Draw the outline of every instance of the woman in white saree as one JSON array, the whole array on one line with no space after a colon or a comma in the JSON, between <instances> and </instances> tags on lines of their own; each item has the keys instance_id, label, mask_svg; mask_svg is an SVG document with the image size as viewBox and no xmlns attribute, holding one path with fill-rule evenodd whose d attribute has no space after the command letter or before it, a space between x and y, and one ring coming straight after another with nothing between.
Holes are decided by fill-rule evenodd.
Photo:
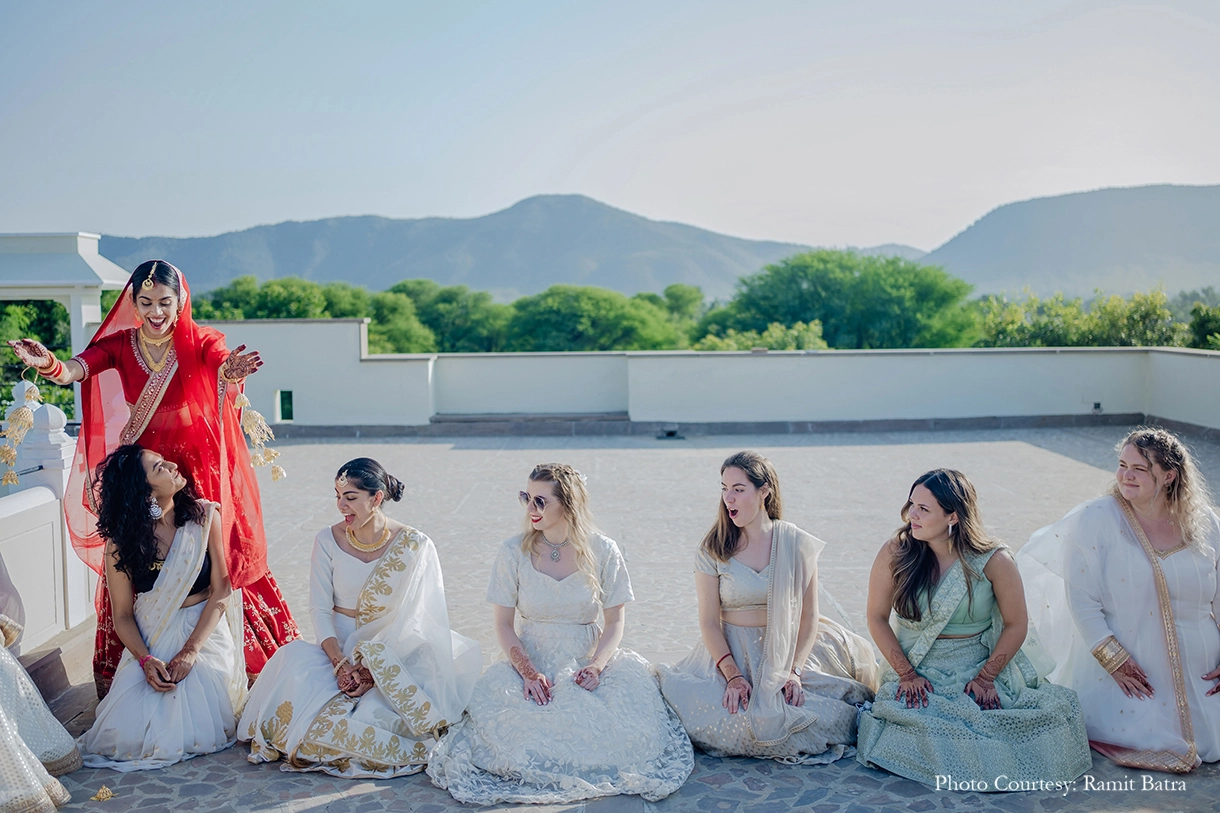
<instances>
[{"instance_id":1,"label":"woman in white saree","mask_svg":"<svg viewBox=\"0 0 1220 813\"><path fill-rule=\"evenodd\" d=\"M389 778L422 772L437 738L461 717L482 665L478 643L450 630L440 563L433 542L423 533L387 518L381 508L385 500L400 501L405 487L374 460L360 457L345 464L336 475L335 492L342 521L317 533L313 551L311 583L311 615L319 644L296 641L277 649L254 685L239 724L239 738L251 741L250 762L283 761L280 769L287 771L319 771L346 778Z\"/></svg>"},{"instance_id":2,"label":"woman in white saree","mask_svg":"<svg viewBox=\"0 0 1220 813\"><path fill-rule=\"evenodd\" d=\"M21 617L20 605L3 590L8 580L0 561L0 701L0 813L49 813L71 800L68 792L55 777L69 773L81 767L81 757L73 739L53 715L27 673L8 649L20 634L22 627L12 616Z\"/></svg>"},{"instance_id":3,"label":"woman in white saree","mask_svg":"<svg viewBox=\"0 0 1220 813\"><path fill-rule=\"evenodd\" d=\"M238 644L242 628L241 595L230 586L216 504L197 500L175 463L131 443L116 450L99 465L100 485L98 531L107 541L106 575L116 630L125 648L109 692L97 708L94 724L78 741L86 767L106 767L122 772L163 767L195 756L219 751L234 743L236 713L245 698L247 682L242 648Z\"/></svg>"},{"instance_id":4,"label":"woman in white saree","mask_svg":"<svg viewBox=\"0 0 1220 813\"><path fill-rule=\"evenodd\" d=\"M527 510L525 534L509 539L499 548L486 599L493 604L497 637L508 660L492 664L479 680L465 716L439 743L427 770L433 781L464 803L487 805L501 802L558 804L604 796L635 793L652 802L677 791L694 768L692 748L677 718L666 705L644 658L619 646L624 626L624 604L633 598L623 557L615 542L593 530L584 480L575 469L562 463L536 466L519 498Z\"/></svg>"},{"instance_id":5,"label":"woman in white saree","mask_svg":"<svg viewBox=\"0 0 1220 813\"><path fill-rule=\"evenodd\" d=\"M662 691L696 745L712 755L767 757L795 764L828 763L851 754L856 737L857 705L872 699L879 672L869 642L818 613L817 559L825 542L780 519L782 508L777 474L768 459L748 450L729 457L721 467L722 493L717 522L701 543L695 563L702 640L680 664L659 666Z\"/></svg>"},{"instance_id":6,"label":"woman in white saree","mask_svg":"<svg viewBox=\"0 0 1220 813\"><path fill-rule=\"evenodd\" d=\"M1108 495L1080 504L1058 522L1036 532L1017 557L1030 594L1031 619L1059 664L1050 677L1078 691L1092 747L1119 764L1139 769L1188 772L1201 763L1220 761L1220 615L1220 519L1208 503L1206 485L1181 440L1164 430L1140 428L1121 441L1115 482Z\"/></svg>"}]
</instances>

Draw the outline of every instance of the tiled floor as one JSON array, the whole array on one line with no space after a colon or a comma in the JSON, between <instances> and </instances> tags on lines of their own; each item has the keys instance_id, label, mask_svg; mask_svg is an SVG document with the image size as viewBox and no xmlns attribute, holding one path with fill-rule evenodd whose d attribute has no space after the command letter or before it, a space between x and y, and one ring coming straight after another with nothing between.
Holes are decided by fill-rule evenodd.
<instances>
[{"instance_id":1,"label":"tiled floor","mask_svg":"<svg viewBox=\"0 0 1220 813\"><path fill-rule=\"evenodd\" d=\"M715 517L720 461L739 448L757 448L773 460L781 476L785 517L828 541L820 566L823 612L862 632L866 577L877 548L899 523L898 514L912 479L925 470L940 465L961 469L975 481L988 529L1014 547L1079 502L1102 492L1109 479L1120 428L724 437L663 441L635 437L545 438L533 437L280 443L289 480L261 482L272 569L303 630L309 634L308 571L313 535L335 518L331 477L340 464L355 456L374 456L407 484L406 496L390 513L434 538L443 562L452 624L481 642L487 659L495 650L484 594L494 546L518 530L522 516L515 497L533 463L556 460L572 463L588 475L597 522L624 548L635 590L624 644L657 661L675 661L687 652L698 636L691 562L696 543ZM1093 770L1066 795L1046 793L985 794L938 791L845 760L825 767L801 767L756 760L697 757L695 773L679 793L652 806L625 796L588 803L587 810L752 811L807 809L818 813L995 809L1009 811L1216 811L1220 795L1220 767L1209 765L1182 779L1185 790L1145 790L1143 775L1122 770L1095 756ZM247 764L241 748L158 771L125 775L85 769L65 778L77 810L427 811L462 807L422 776L382 782L350 782ZM1205 475L1220 485L1220 445L1194 443ZM104 782L119 795L108 803L87 801ZM1103 781L1117 788L1131 779L1131 790L1097 791ZM1176 778L1150 773L1151 782Z\"/></svg>"}]
</instances>

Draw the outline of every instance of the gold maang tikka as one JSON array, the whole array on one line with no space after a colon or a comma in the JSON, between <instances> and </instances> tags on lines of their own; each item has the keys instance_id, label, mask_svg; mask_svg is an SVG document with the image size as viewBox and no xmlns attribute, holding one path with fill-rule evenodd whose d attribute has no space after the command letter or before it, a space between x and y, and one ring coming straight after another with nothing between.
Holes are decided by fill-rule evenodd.
<instances>
[{"instance_id":1,"label":"gold maang tikka","mask_svg":"<svg viewBox=\"0 0 1220 813\"><path fill-rule=\"evenodd\" d=\"M141 286L142 290L151 290L156 284L153 278L157 265L155 260L151 269L150 269L148 277L144 280Z\"/></svg>"},{"instance_id":2,"label":"gold maang tikka","mask_svg":"<svg viewBox=\"0 0 1220 813\"><path fill-rule=\"evenodd\" d=\"M340 490L344 488L348 485L348 479L345 471L336 479L336 484Z\"/></svg>"}]
</instances>

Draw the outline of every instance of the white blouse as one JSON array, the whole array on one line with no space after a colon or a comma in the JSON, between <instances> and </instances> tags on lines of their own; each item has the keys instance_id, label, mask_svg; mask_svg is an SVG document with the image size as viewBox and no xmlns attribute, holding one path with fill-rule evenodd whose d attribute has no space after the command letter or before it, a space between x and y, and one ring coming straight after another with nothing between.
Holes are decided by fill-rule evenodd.
<instances>
[{"instance_id":1,"label":"white blouse","mask_svg":"<svg viewBox=\"0 0 1220 813\"><path fill-rule=\"evenodd\" d=\"M582 571L578 570L560 581L536 570L528 554L522 551L522 535L507 539L502 545L493 568L486 598L489 603L517 609L523 619L540 622L586 624L598 622L603 607L616 607L634 599L624 559L616 543L604 535L594 534L590 539L590 548L597 568L598 586L597 591Z\"/></svg>"},{"instance_id":2,"label":"white blouse","mask_svg":"<svg viewBox=\"0 0 1220 813\"><path fill-rule=\"evenodd\" d=\"M324 527L315 538L312 556L310 598L311 614L317 644L331 637L338 638L334 624L334 607L355 610L360 592L379 559L368 562L363 562L340 548L334 537L330 527Z\"/></svg>"},{"instance_id":3,"label":"white blouse","mask_svg":"<svg viewBox=\"0 0 1220 813\"><path fill-rule=\"evenodd\" d=\"M695 571L719 577L719 592L722 611L767 610L767 597L770 584L770 563L761 571L756 571L734 557L730 557L728 561L721 561L714 558L700 545L695 558Z\"/></svg>"}]
</instances>

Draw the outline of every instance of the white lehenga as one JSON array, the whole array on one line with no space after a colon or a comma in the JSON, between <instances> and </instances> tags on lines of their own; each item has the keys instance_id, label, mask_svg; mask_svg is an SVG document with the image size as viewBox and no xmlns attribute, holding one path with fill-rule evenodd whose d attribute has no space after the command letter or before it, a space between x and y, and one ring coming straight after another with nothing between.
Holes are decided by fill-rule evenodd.
<instances>
[{"instance_id":1,"label":"white lehenga","mask_svg":"<svg viewBox=\"0 0 1220 813\"><path fill-rule=\"evenodd\" d=\"M70 796L56 777L73 771L81 766L81 757L74 741L52 714L29 676L8 649L20 634L21 626L6 615L0 614L0 717L0 813L48 813L70 801Z\"/></svg>"},{"instance_id":2,"label":"white lehenga","mask_svg":"<svg viewBox=\"0 0 1220 813\"><path fill-rule=\"evenodd\" d=\"M282 771L319 771L346 778L388 778L422 772L439 732L461 715L483 664L478 643L450 630L439 559L432 540L415 529L406 528L391 541L380 558L366 564L340 549L328 526L317 535L312 555L311 614L319 644L294 641L276 651L254 685L239 724L239 738L252 741L249 761L256 763L283 759ZM334 636L346 656L370 669L375 687L357 699L340 693L331 663L319 642ZM335 606L357 610L357 619L332 612Z\"/></svg>"},{"instance_id":3,"label":"white lehenga","mask_svg":"<svg viewBox=\"0 0 1220 813\"><path fill-rule=\"evenodd\" d=\"M146 681L145 674L129 650L124 651L110 690L98 706L94 725L77 740L87 767L105 767L121 772L161 768L196 756L220 751L235 743L236 715L246 696L247 680L243 649L235 643L241 640L243 626L241 592L235 590L225 603L225 613L202 645L189 674L169 692L158 692ZM205 524L188 523L179 529L152 590L137 595L134 606L135 619L150 653L167 664L180 650L197 625L207 601L185 608L181 607L202 567L207 548L208 528L218 513L217 507L210 503Z\"/></svg>"},{"instance_id":4,"label":"white lehenga","mask_svg":"<svg viewBox=\"0 0 1220 813\"><path fill-rule=\"evenodd\" d=\"M1030 620L1058 664L1049 678L1078 691L1089 739L1126 749L1115 758L1122 764L1144 769L1188 771L1201 761L1220 761L1220 696L1205 697L1214 682L1200 678L1220 665L1220 634L1216 620L1220 615L1220 519L1208 508L1203 538L1170 552L1155 552L1125 505L1108 495L1077 506L1061 520L1036 532L1017 556L1030 608ZM1156 696L1145 700L1127 697L1091 653L1112 636L1147 674Z\"/></svg>"},{"instance_id":5,"label":"white lehenga","mask_svg":"<svg viewBox=\"0 0 1220 813\"><path fill-rule=\"evenodd\" d=\"M718 578L722 610L767 609L768 627L746 627L722 623L733 659L755 690L748 709L731 715L722 705L726 684L702 640L681 663L657 667L664 696L680 717L693 743L713 756L745 756L771 758L790 763L815 764L832 762L855 753L857 704L871 700L879 679L879 670L869 642L825 617L820 618L814 646L804 665L801 683L806 695L802 707L787 706L780 697L795 651L801 600L812 572L812 567L825 543L787 522L775 522L770 562L760 573L735 559L719 563L701 549L696 556L696 570ZM768 602L768 595L792 597L786 601Z\"/></svg>"},{"instance_id":6,"label":"white lehenga","mask_svg":"<svg viewBox=\"0 0 1220 813\"><path fill-rule=\"evenodd\" d=\"M551 702L542 707L523 697L523 680L508 662L499 660L480 677L466 714L439 743L427 770L434 782L462 802L485 805L501 802L554 804L621 794L637 794L652 802L676 791L693 770L693 751L679 720L664 702L647 662L631 650L618 649L601 674L600 684L592 693L574 684L573 676L594 654L601 631L598 621L603 607L615 607L633 599L625 564L615 542L596 534L590 543L600 571L597 589L579 571L559 581L537 571L521 547L521 536L504 542L494 566L487 596L488 602L518 610L518 632L530 660L554 683Z\"/></svg>"}]
</instances>

